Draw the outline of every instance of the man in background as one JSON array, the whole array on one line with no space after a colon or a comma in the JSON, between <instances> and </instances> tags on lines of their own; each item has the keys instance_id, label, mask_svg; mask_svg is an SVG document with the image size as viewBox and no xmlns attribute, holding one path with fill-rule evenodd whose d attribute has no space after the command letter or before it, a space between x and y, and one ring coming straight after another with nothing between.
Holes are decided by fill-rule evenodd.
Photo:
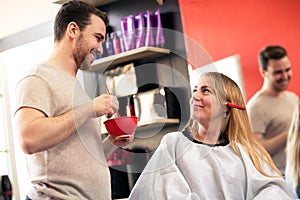
<instances>
[{"instance_id":1,"label":"man in background","mask_svg":"<svg viewBox=\"0 0 300 200\"><path fill-rule=\"evenodd\" d=\"M266 46L259 54L259 62L260 66L259 71L264 80L262 88L252 96L247 105L247 108L255 137L269 153L278 169L284 174L286 160L285 151L288 130L292 119L292 114L296 108L298 97L295 93L287 90L290 81L292 76L292 66L286 51L282 46Z\"/></svg>"}]
</instances>

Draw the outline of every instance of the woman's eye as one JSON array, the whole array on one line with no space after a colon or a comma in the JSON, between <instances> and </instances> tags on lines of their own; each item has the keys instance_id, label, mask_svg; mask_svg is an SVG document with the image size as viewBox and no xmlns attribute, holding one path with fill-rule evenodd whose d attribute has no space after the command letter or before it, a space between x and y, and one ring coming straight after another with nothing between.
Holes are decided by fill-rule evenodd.
<instances>
[{"instance_id":1,"label":"woman's eye","mask_svg":"<svg viewBox=\"0 0 300 200\"><path fill-rule=\"evenodd\" d=\"M210 90L206 88L204 88L203 91L204 94L206 94L210 93Z\"/></svg>"},{"instance_id":2,"label":"woman's eye","mask_svg":"<svg viewBox=\"0 0 300 200\"><path fill-rule=\"evenodd\" d=\"M193 89L193 93L197 92L197 89Z\"/></svg>"}]
</instances>

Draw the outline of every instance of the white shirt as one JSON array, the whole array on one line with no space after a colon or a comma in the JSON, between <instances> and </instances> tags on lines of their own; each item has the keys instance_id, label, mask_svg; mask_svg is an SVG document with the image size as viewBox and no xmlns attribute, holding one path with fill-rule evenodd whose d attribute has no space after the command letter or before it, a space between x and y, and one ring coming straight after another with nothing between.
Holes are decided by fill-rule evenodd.
<instances>
[{"instance_id":1,"label":"white shirt","mask_svg":"<svg viewBox=\"0 0 300 200\"><path fill-rule=\"evenodd\" d=\"M130 195L129 199L157 200L158 199L178 199L182 200L189 199L226 199L230 200L255 199L285 199L283 200L292 199L292 195L285 181L281 178L271 178L263 175L257 171L246 151L239 145L242 156L240 157L235 153L230 145L212 147L202 144L198 144L191 141L181 133L175 132L164 136L159 146L136 183ZM275 175L275 171L265 170L269 173Z\"/></svg>"}]
</instances>

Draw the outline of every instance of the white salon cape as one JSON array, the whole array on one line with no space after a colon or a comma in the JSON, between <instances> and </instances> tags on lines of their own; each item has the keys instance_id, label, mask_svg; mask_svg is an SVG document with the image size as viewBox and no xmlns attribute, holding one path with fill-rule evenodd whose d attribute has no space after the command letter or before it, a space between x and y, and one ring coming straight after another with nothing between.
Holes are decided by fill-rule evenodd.
<instances>
[{"instance_id":1,"label":"white salon cape","mask_svg":"<svg viewBox=\"0 0 300 200\"><path fill-rule=\"evenodd\" d=\"M194 143L180 132L174 132L168 134L163 137L159 146L153 155L133 188L129 197L130 200L163 200L167 199L182 200L199 200L197 199L218 200L224 199L229 200L254 200L284 200L293 199L293 196L284 179L267 177L258 172L247 153L240 145L239 147L242 156L240 157L235 153L229 144L225 146L210 146ZM276 174L268 168L265 169L270 174Z\"/></svg>"}]
</instances>

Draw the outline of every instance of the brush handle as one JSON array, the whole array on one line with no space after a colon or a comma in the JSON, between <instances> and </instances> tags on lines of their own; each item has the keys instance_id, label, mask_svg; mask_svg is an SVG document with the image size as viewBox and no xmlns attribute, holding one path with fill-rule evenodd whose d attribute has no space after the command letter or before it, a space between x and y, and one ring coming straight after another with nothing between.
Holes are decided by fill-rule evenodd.
<instances>
[{"instance_id":1,"label":"brush handle","mask_svg":"<svg viewBox=\"0 0 300 200\"><path fill-rule=\"evenodd\" d=\"M243 106L238 105L230 103L226 103L227 106L233 108L242 109L240 110L245 110L247 109Z\"/></svg>"},{"instance_id":2,"label":"brush handle","mask_svg":"<svg viewBox=\"0 0 300 200\"><path fill-rule=\"evenodd\" d=\"M105 84L105 87L108 94L111 95L111 94L108 88L107 84ZM117 112L117 116L120 117L120 115L118 111Z\"/></svg>"}]
</instances>

